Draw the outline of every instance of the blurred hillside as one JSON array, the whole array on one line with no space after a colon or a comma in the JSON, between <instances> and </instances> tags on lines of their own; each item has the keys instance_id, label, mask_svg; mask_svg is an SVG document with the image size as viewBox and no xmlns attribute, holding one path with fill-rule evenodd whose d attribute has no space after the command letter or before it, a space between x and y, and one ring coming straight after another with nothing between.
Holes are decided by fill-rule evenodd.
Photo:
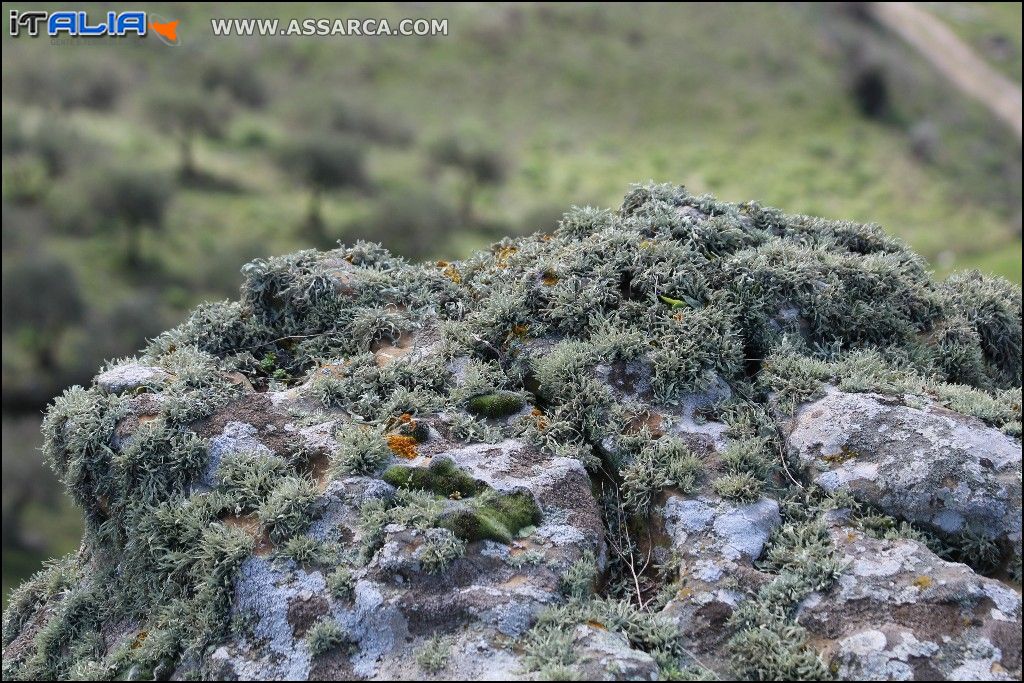
<instances>
[{"instance_id":1,"label":"blurred hillside","mask_svg":"<svg viewBox=\"0 0 1024 683\"><path fill-rule=\"evenodd\" d=\"M940 273L971 266L1021 280L1021 146L982 106L961 96L919 56L856 9L830 5L431 5L259 6L156 3L138 7L180 21L181 47L168 47L155 40L88 41L52 46L49 40L3 37L3 591L38 565L39 559L75 547L75 521L35 453L38 415L50 398L69 384L87 382L104 359L129 354L147 337L177 322L194 303L234 293L241 264L255 257L369 237L413 258L456 258L505 234L550 229L569 204L614 205L629 183L642 179L676 182L732 200L753 199L794 212L880 223L928 257ZM271 17L295 17L447 17L448 37L213 38L209 17ZM1021 7L1019 3L929 3L929 7L996 69L1021 81Z\"/></svg>"}]
</instances>

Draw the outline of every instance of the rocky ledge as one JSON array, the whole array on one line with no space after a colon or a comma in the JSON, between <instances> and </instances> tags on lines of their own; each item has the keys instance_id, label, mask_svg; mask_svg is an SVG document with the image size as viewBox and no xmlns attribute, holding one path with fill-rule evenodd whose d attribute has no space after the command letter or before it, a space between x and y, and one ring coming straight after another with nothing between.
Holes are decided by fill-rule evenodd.
<instances>
[{"instance_id":1,"label":"rocky ledge","mask_svg":"<svg viewBox=\"0 0 1024 683\"><path fill-rule=\"evenodd\" d=\"M3 619L3 678L334 679L1021 679L1021 290L973 272L935 281L920 258L873 226L789 215L753 204L731 205L666 185L631 189L619 211L572 208L554 233L502 241L464 261L410 264L372 243L256 261L246 266L240 300L203 305L183 325L154 339L137 357L111 362L87 388L74 387L53 402L45 421L45 452L86 519L80 551L53 562L14 593Z\"/></svg>"}]
</instances>

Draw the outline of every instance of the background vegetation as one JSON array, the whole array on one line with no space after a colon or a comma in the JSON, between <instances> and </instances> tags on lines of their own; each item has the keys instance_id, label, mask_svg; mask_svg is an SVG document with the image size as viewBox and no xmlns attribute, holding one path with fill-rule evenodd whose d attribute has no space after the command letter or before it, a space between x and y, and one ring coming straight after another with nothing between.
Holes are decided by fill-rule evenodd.
<instances>
[{"instance_id":1,"label":"background vegetation","mask_svg":"<svg viewBox=\"0 0 1024 683\"><path fill-rule=\"evenodd\" d=\"M46 557L66 552L78 542L77 518L38 459L38 416L48 400L69 384L87 383L103 359L129 354L200 301L235 293L241 265L252 258L368 237L413 258L456 258L503 235L551 229L569 204L616 205L631 181L672 181L734 201L753 199L794 212L880 223L928 257L940 274L969 266L1021 280L1021 146L983 107L964 98L916 54L853 10L831 5L400 5L320 6L300 3L281 6L279 17L442 17L450 20L448 37L212 38L209 17L272 17L269 7L151 4L144 8L180 22L181 47L169 48L153 38L54 45L47 38L3 38L3 594ZM1021 5L1017 3L937 3L930 8L1004 75L1021 80Z\"/></svg>"}]
</instances>

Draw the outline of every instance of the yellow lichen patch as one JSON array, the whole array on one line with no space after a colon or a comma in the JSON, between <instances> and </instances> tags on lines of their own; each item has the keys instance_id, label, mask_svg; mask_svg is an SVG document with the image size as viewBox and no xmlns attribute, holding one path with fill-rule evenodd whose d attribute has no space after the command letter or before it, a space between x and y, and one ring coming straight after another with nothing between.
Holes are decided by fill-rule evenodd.
<instances>
[{"instance_id":1,"label":"yellow lichen patch","mask_svg":"<svg viewBox=\"0 0 1024 683\"><path fill-rule=\"evenodd\" d=\"M919 576L913 581L913 585L923 590L928 588L933 585L933 580L929 577L924 575Z\"/></svg>"},{"instance_id":2,"label":"yellow lichen patch","mask_svg":"<svg viewBox=\"0 0 1024 683\"><path fill-rule=\"evenodd\" d=\"M444 275L457 284L462 284L462 278L461 274L453 264L443 260L436 261L437 266L442 269L442 274Z\"/></svg>"},{"instance_id":3,"label":"yellow lichen patch","mask_svg":"<svg viewBox=\"0 0 1024 683\"><path fill-rule=\"evenodd\" d=\"M386 437L388 446L395 455L404 459L413 459L418 456L417 447L417 440L413 437L400 434L391 434Z\"/></svg>"},{"instance_id":4,"label":"yellow lichen patch","mask_svg":"<svg viewBox=\"0 0 1024 683\"><path fill-rule=\"evenodd\" d=\"M506 341L512 341L518 339L523 339L528 336L529 328L527 325L514 325L511 329L506 338Z\"/></svg>"},{"instance_id":5,"label":"yellow lichen patch","mask_svg":"<svg viewBox=\"0 0 1024 683\"><path fill-rule=\"evenodd\" d=\"M542 431L548 427L548 420L542 411L535 407L531 410L531 415L534 419L536 427L538 430Z\"/></svg>"},{"instance_id":6,"label":"yellow lichen patch","mask_svg":"<svg viewBox=\"0 0 1024 683\"><path fill-rule=\"evenodd\" d=\"M148 631L142 629L136 636L133 640L131 644L131 649L137 649L143 645L148 636Z\"/></svg>"},{"instance_id":7,"label":"yellow lichen patch","mask_svg":"<svg viewBox=\"0 0 1024 683\"><path fill-rule=\"evenodd\" d=\"M838 453L821 456L823 460L831 464L838 464L857 458L859 454L855 451L843 445Z\"/></svg>"},{"instance_id":8,"label":"yellow lichen patch","mask_svg":"<svg viewBox=\"0 0 1024 683\"><path fill-rule=\"evenodd\" d=\"M680 600L685 600L691 597L694 593L693 589L689 587L684 587L679 589L676 593L676 598Z\"/></svg>"},{"instance_id":9,"label":"yellow lichen patch","mask_svg":"<svg viewBox=\"0 0 1024 683\"><path fill-rule=\"evenodd\" d=\"M510 246L498 248L495 254L496 265L503 269L508 267L510 258L516 253L518 252L518 248Z\"/></svg>"}]
</instances>

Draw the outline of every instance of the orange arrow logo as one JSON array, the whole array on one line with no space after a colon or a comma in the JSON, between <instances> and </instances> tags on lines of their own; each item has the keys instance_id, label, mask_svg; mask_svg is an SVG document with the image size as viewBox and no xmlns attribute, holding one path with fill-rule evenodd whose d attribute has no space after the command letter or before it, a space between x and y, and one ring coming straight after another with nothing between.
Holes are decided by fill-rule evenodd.
<instances>
[{"instance_id":1,"label":"orange arrow logo","mask_svg":"<svg viewBox=\"0 0 1024 683\"><path fill-rule=\"evenodd\" d=\"M154 21L150 21L150 28L155 32L173 43L177 41L177 27L179 23L178 19L173 21L165 22L162 23Z\"/></svg>"}]
</instances>

